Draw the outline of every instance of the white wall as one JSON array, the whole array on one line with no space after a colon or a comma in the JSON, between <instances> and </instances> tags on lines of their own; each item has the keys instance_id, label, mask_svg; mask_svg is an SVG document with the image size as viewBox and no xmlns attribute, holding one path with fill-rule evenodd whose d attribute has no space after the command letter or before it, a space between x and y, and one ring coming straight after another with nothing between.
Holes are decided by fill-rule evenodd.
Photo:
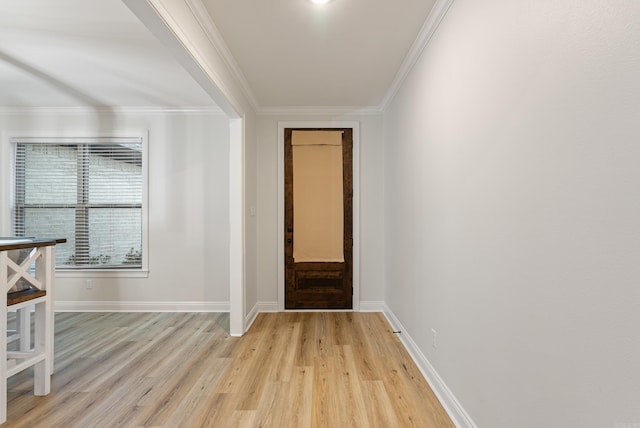
<instances>
[{"instance_id":1,"label":"white wall","mask_svg":"<svg viewBox=\"0 0 640 428\"><path fill-rule=\"evenodd\" d=\"M245 131L246 135L245 142L245 225L245 316L249 313L259 301L259 275L257 265L259 259L257 245L258 235L257 212L257 205L258 183L259 179L258 174L258 168L259 156L257 152L257 120L255 114L245 115ZM251 207L256 208L256 215L251 215Z\"/></svg>"},{"instance_id":2,"label":"white wall","mask_svg":"<svg viewBox=\"0 0 640 428\"><path fill-rule=\"evenodd\" d=\"M195 309L229 304L229 131L228 120L224 115L207 113L133 113L115 114L0 114L0 132L33 132L82 133L122 131L149 131L149 263L150 273L148 278L93 278L93 289L85 290L83 278L58 278L56 285L56 301L71 302L165 302L179 307L181 303L193 303ZM7 159L0 159L3 172L7 166ZM7 211L7 200L2 200L2 210Z\"/></svg>"},{"instance_id":3,"label":"white wall","mask_svg":"<svg viewBox=\"0 0 640 428\"><path fill-rule=\"evenodd\" d=\"M640 426L640 125L640 2L634 0L598 1L504 0L477 2L456 0L385 115L386 183L386 299L393 312L479 427L607 427ZM431 327L438 331L438 348L431 347Z\"/></svg>"},{"instance_id":4,"label":"white wall","mask_svg":"<svg viewBox=\"0 0 640 428\"><path fill-rule=\"evenodd\" d=\"M358 121L360 129L360 238L361 242L360 257L360 301L379 302L384 299L384 253L383 226L384 222L382 193L383 185L383 144L382 117L378 115L342 116L310 116L270 115L258 116L257 137L257 222L258 232L257 247L258 258L257 262L259 294L258 301L262 303L275 304L278 290L277 277L278 262L277 258L278 238L277 234L278 218L278 180L278 121Z\"/></svg>"},{"instance_id":5,"label":"white wall","mask_svg":"<svg viewBox=\"0 0 640 428\"><path fill-rule=\"evenodd\" d=\"M242 169L234 162L232 167L234 192L241 192L243 208L255 205L257 196L255 165L256 146L255 103L244 89L243 85L228 58L224 56L225 48L214 44L216 37L208 28L210 24L200 19L207 14L198 13L203 9L202 3L189 0L160 0L152 2L143 2L132 0L123 0L127 5L149 29L176 57L182 65L230 118L242 120L243 134L242 148L244 164ZM257 231L255 221L250 219L245 223L246 213L241 214L242 219L237 218L236 205L229 205L234 215L230 220L233 246L228 250L234 255L230 259L232 274L230 278L230 286L234 291L230 297L230 331L232 335L240 335L245 332L250 309L255 306L257 295L257 259L255 251L257 238ZM234 147L241 142L233 140ZM241 177L235 171L242 172Z\"/></svg>"}]
</instances>

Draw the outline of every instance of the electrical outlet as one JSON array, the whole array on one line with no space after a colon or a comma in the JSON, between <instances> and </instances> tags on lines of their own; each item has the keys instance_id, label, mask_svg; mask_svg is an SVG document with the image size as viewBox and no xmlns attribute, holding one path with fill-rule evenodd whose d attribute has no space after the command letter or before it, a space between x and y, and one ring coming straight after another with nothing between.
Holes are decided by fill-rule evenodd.
<instances>
[{"instance_id":1,"label":"electrical outlet","mask_svg":"<svg viewBox=\"0 0 640 428\"><path fill-rule=\"evenodd\" d=\"M432 346L437 349L437 332L436 330L432 328L431 330L432 334Z\"/></svg>"},{"instance_id":2,"label":"electrical outlet","mask_svg":"<svg viewBox=\"0 0 640 428\"><path fill-rule=\"evenodd\" d=\"M92 280L86 280L85 287L88 291L89 290L93 288Z\"/></svg>"}]
</instances>

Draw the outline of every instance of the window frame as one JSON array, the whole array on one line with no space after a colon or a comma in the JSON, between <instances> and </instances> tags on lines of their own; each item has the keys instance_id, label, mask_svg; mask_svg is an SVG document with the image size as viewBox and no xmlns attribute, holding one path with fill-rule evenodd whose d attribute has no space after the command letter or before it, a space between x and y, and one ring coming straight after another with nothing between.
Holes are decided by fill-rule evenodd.
<instances>
[{"instance_id":1,"label":"window frame","mask_svg":"<svg viewBox=\"0 0 640 428\"><path fill-rule=\"evenodd\" d=\"M8 209L4 209L0 216L0 228L6 236L11 229L11 216L15 211L16 191L15 185L16 155L17 145L21 143L38 144L103 144L108 145L134 143L142 145L141 160L142 185L141 218L141 228L142 262L141 267L117 267L101 268L97 265L90 267L66 267L62 265L56 267L56 276L64 278L81 278L90 277L94 278L109 277L148 277L149 273L148 216L148 132L123 132L95 135L77 135L60 137L56 136L52 137L52 133L35 135L31 134L15 134L7 135L2 140L6 142L1 157L6 159L2 164L7 172L0 177L4 184L0 192L3 201L8 201Z\"/></svg>"}]
</instances>

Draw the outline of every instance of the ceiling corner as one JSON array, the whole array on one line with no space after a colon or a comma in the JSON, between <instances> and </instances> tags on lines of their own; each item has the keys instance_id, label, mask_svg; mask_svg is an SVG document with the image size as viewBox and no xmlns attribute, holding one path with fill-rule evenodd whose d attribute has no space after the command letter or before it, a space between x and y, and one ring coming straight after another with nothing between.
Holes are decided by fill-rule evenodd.
<instances>
[{"instance_id":1,"label":"ceiling corner","mask_svg":"<svg viewBox=\"0 0 640 428\"><path fill-rule=\"evenodd\" d=\"M186 4L191 10L194 16L204 31L206 35L223 59L239 85L247 100L255 112L259 111L260 107L256 98L245 76L226 44L221 34L201 0L185 0Z\"/></svg>"},{"instance_id":2,"label":"ceiling corner","mask_svg":"<svg viewBox=\"0 0 640 428\"><path fill-rule=\"evenodd\" d=\"M309 116L347 116L351 115L364 116L371 116L380 115L384 112L377 106L360 107L354 106L317 106L274 106L270 107L261 107L257 110L257 114L263 116L294 116L298 115Z\"/></svg>"},{"instance_id":3,"label":"ceiling corner","mask_svg":"<svg viewBox=\"0 0 640 428\"><path fill-rule=\"evenodd\" d=\"M401 65L383 99L378 108L382 113L386 110L404 82L412 68L414 67L425 47L426 47L454 1L455 0L437 0L427 18Z\"/></svg>"}]
</instances>

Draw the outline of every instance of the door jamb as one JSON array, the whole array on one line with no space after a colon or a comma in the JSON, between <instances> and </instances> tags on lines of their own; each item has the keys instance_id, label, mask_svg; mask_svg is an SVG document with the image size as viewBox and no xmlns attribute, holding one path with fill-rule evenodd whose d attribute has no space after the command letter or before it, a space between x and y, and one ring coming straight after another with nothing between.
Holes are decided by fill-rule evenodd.
<instances>
[{"instance_id":1,"label":"door jamb","mask_svg":"<svg viewBox=\"0 0 640 428\"><path fill-rule=\"evenodd\" d=\"M285 289L284 228L284 128L351 128L353 133L353 213L353 294L352 311L360 311L360 289L359 285L360 271L360 206L359 202L360 190L359 169L360 165L359 148L359 121L288 121L286 122L278 122L278 211L277 244L278 275L277 284L278 311L284 311Z\"/></svg>"}]
</instances>

